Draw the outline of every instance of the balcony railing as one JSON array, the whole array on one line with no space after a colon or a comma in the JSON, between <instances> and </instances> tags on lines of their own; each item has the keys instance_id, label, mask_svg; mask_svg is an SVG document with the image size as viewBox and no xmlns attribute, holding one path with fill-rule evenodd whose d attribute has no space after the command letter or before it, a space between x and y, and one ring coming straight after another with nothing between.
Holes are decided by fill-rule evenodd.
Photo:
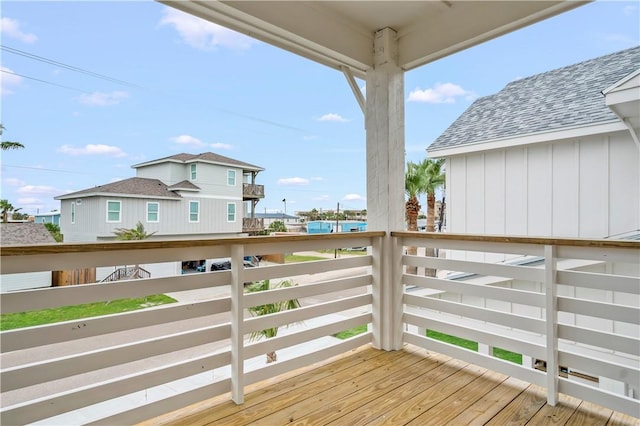
<instances>
[{"instance_id":1,"label":"balcony railing","mask_svg":"<svg viewBox=\"0 0 640 426\"><path fill-rule=\"evenodd\" d=\"M262 218L243 218L243 232L255 232L264 230L264 219Z\"/></svg>"},{"instance_id":2,"label":"balcony railing","mask_svg":"<svg viewBox=\"0 0 640 426\"><path fill-rule=\"evenodd\" d=\"M179 262L185 259L231 258L232 270L171 276L6 293L0 299L2 314L165 293L199 292L200 298L124 313L2 332L1 424L25 424L30 422L132 424L227 392L235 402L242 404L244 387L370 343L378 348L387 337L399 345L405 342L461 359L547 388L549 403L556 403L559 392L588 400L637 417L640 410L638 395L640 347L640 242L543 239L395 232L391 236L376 231L356 233L235 238L186 241L154 241L2 247L0 271L5 274L119 265ZM326 250L345 247L368 247L368 255L242 268L244 256ZM247 316L245 308L293 298L301 300L302 308L260 317ZM301 285L256 293L244 293L245 281L290 279ZM427 329L476 342L479 350L466 349L428 337ZM249 333L279 325L279 337L255 342L248 339ZM331 338L336 332L366 324L369 331L343 341ZM440 257L404 255L406 247L438 248ZM522 363L509 362L494 356L493 347L521 355ZM276 363L265 364L263 354L273 351L283 354ZM424 271L436 269L436 277L423 276ZM394 247L391 253L383 253L384 247ZM416 267L417 274L403 272Z\"/></svg>"},{"instance_id":3,"label":"balcony railing","mask_svg":"<svg viewBox=\"0 0 640 426\"><path fill-rule=\"evenodd\" d=\"M243 183L243 197L246 201L246 199L259 199L264 198L264 185L259 185L253 184Z\"/></svg>"}]
</instances>

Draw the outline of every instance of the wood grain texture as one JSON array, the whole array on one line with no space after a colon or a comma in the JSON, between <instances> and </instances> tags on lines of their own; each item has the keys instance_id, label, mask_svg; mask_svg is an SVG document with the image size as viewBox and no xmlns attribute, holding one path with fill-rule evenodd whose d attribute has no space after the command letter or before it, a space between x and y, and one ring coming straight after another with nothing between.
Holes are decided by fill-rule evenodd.
<instances>
[{"instance_id":1,"label":"wood grain texture","mask_svg":"<svg viewBox=\"0 0 640 426\"><path fill-rule=\"evenodd\" d=\"M396 425L536 425L582 425L639 426L640 420L581 400L561 395L559 404L553 407L547 405L544 389L504 375L410 345L405 345L402 350L386 352L377 350L367 345L325 361L246 387L245 404L237 405L230 401L228 394L217 397L142 423L138 426L165 425L180 426L235 425L275 426L280 425L321 425L348 426L381 424Z\"/></svg>"}]
</instances>

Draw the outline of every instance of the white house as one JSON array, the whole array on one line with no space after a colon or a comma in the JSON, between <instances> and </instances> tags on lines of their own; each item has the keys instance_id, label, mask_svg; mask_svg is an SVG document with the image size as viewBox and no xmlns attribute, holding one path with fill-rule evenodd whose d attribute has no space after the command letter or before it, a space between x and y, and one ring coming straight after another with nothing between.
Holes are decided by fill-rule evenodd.
<instances>
[{"instance_id":1,"label":"white house","mask_svg":"<svg viewBox=\"0 0 640 426\"><path fill-rule=\"evenodd\" d=\"M640 46L511 82L499 93L478 99L441 135L427 149L429 157L446 158L447 230L453 233L464 233L581 238L640 238ZM638 295L566 285L558 287L558 294L637 307L640 302ZM640 333L637 326L617 321L604 321L595 316L576 316L560 313L558 321L605 332L621 332L637 337ZM592 261L574 265L560 259L557 268L633 276L640 276L640 258L635 266ZM601 377L594 371L573 371L570 366L563 366L573 380L595 380L605 389L637 398L640 390L637 383L627 383ZM460 295L441 293L436 297L459 300L523 315L543 318L542 310L524 305L501 303L482 298L476 300ZM535 267L536 259L519 258L515 255L489 255L471 252L447 252L446 257L528 263ZM494 278L475 279L478 284L509 287L523 290L545 292L542 283ZM611 351L597 357L609 357L620 363L637 363L638 359ZM584 352L588 347L577 345ZM533 365L537 360L527 359Z\"/></svg>"},{"instance_id":2,"label":"white house","mask_svg":"<svg viewBox=\"0 0 640 426\"><path fill-rule=\"evenodd\" d=\"M638 139L640 124L640 46L512 82L498 93L478 99L441 135L427 149L429 157L446 158L447 225L450 232L461 232L507 235L606 238L637 232L640 228L640 143Z\"/></svg>"}]
</instances>

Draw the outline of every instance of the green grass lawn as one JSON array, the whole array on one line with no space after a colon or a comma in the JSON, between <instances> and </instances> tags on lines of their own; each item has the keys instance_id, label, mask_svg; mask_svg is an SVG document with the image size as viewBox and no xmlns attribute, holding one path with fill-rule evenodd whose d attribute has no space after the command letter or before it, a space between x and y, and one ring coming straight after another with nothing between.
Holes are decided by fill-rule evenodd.
<instances>
[{"instance_id":1,"label":"green grass lawn","mask_svg":"<svg viewBox=\"0 0 640 426\"><path fill-rule=\"evenodd\" d=\"M336 337L340 339L346 339L354 336L360 334L365 333L367 330L367 324L359 326L346 330L345 330L335 334L334 337Z\"/></svg>"},{"instance_id":2,"label":"green grass lawn","mask_svg":"<svg viewBox=\"0 0 640 426\"><path fill-rule=\"evenodd\" d=\"M427 330L426 335L431 338L455 345L478 352L478 343L473 341L468 340L449 335L432 330ZM499 348L493 347L493 354L494 357L513 362L522 366L522 356L523 355Z\"/></svg>"},{"instance_id":3,"label":"green grass lawn","mask_svg":"<svg viewBox=\"0 0 640 426\"><path fill-rule=\"evenodd\" d=\"M325 257L317 256L307 256L291 254L289 254L285 256L285 263L294 263L312 261L321 260L325 260L326 258Z\"/></svg>"},{"instance_id":4,"label":"green grass lawn","mask_svg":"<svg viewBox=\"0 0 640 426\"><path fill-rule=\"evenodd\" d=\"M153 306L177 302L173 298L160 294L134 299L122 299L110 301L47 309L36 311L4 314L0 315L0 331L3 331L26 327L48 324L65 321L91 317L125 312L142 309Z\"/></svg>"}]
</instances>

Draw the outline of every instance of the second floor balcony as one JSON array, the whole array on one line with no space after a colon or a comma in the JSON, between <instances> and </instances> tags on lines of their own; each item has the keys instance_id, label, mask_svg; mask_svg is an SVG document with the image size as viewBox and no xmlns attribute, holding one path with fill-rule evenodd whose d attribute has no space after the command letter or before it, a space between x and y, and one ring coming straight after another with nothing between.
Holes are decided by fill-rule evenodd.
<instances>
[{"instance_id":1,"label":"second floor balcony","mask_svg":"<svg viewBox=\"0 0 640 426\"><path fill-rule=\"evenodd\" d=\"M247 183L243 183L243 200L249 200L260 199L264 198L264 185L251 184Z\"/></svg>"},{"instance_id":2,"label":"second floor balcony","mask_svg":"<svg viewBox=\"0 0 640 426\"><path fill-rule=\"evenodd\" d=\"M3 246L1 274L29 273L128 264L145 265L194 258L231 258L231 270L3 293L0 302L3 314L166 294L176 298L176 302L134 311L2 331L1 362L2 424L133 424L137 423L228 424L232 423L281 424L354 424L370 422L385 424L430 424L431 418L467 424L504 424L511 421L535 423L553 419L593 420L593 424L637 424L640 413L640 264L640 242L634 241L553 239L402 232L369 232L192 240ZM327 254L323 259L242 268L244 256L309 251ZM254 317L247 308L296 298L301 308ZM298 285L253 293L245 292L245 282L290 280ZM272 327L281 329L276 337L252 341L250 333ZM339 255L338 248L367 247L365 255ZM277 352L277 362L266 363L264 354ZM347 338L337 338L338 332L360 330ZM417 247L419 255L406 255L407 247ZM430 247L438 250L436 256L423 255Z\"/></svg>"}]
</instances>

